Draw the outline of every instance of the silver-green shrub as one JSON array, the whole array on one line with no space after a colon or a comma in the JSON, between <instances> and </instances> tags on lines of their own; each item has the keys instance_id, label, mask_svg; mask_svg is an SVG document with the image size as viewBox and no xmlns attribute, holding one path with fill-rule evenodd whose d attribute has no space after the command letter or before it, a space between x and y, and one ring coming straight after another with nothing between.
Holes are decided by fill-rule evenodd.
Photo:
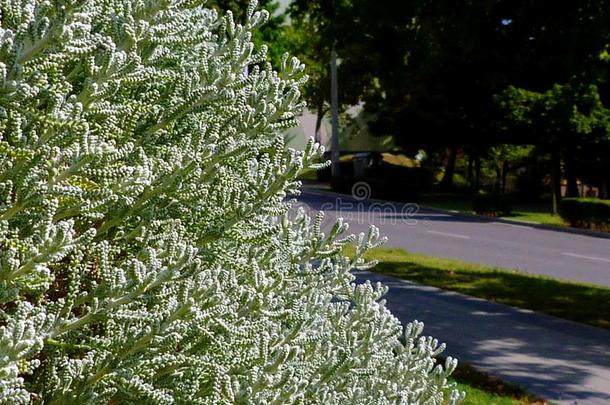
<instances>
[{"instance_id":1,"label":"silver-green shrub","mask_svg":"<svg viewBox=\"0 0 610 405\"><path fill-rule=\"evenodd\" d=\"M287 58L279 74L266 63L266 49L254 50L250 35L269 15L250 6L244 26L235 24L230 13L220 17L195 0L2 0L0 10L0 404L240 403L249 404L315 403L450 403L461 397L446 380L456 363L449 358L443 368L432 358L443 349L434 339L420 337L422 325L416 322L403 329L380 300L386 289L368 284L356 285L349 270L368 266L361 257L365 250L382 242L374 228L368 235L345 236L347 225L339 221L327 236L320 231L321 216L311 220L303 211L291 216L285 196L298 190L297 174L307 168L315 168L322 150L311 142L304 153L285 149L280 132L296 123L295 116L302 109L298 88L306 81L300 61ZM356 244L355 257L343 257L342 247Z\"/></svg>"}]
</instances>

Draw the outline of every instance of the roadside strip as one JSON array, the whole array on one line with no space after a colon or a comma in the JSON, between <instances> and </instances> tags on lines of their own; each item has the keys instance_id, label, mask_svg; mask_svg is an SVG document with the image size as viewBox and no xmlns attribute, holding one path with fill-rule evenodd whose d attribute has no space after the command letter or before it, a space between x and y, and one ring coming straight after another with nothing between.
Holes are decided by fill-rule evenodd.
<instances>
[{"instance_id":1,"label":"roadside strip","mask_svg":"<svg viewBox=\"0 0 610 405\"><path fill-rule=\"evenodd\" d=\"M491 224L505 226L514 227L512 228L529 229L534 229L533 226L529 225L524 225L514 224L503 222L491 222Z\"/></svg>"}]
</instances>

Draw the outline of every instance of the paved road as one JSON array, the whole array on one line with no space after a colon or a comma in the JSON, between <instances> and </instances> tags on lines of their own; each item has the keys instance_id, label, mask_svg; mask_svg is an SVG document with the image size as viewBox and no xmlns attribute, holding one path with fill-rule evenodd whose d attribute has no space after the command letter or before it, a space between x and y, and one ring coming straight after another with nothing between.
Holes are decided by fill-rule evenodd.
<instances>
[{"instance_id":1,"label":"paved road","mask_svg":"<svg viewBox=\"0 0 610 405\"><path fill-rule=\"evenodd\" d=\"M388 306L404 324L414 319L425 321L427 333L448 344L446 353L495 376L519 384L554 403L586 405L610 404L610 331L599 329L482 300L367 272L360 272L357 278L380 281L389 286ZM381 233L389 237L388 246L405 248L411 251L495 266L517 269L527 272L606 286L610 286L610 239L599 238L500 223L424 209L417 211L412 206L359 200L348 197L306 188L299 200L303 207L312 211L324 210L328 215L323 227L330 227L337 216L349 221L351 232L365 231L370 223L381 227Z\"/></svg>"},{"instance_id":2,"label":"paved road","mask_svg":"<svg viewBox=\"0 0 610 405\"><path fill-rule=\"evenodd\" d=\"M470 364L480 370L520 385L554 403L562 404L595 405L610 404L610 331L595 328L470 297L367 272L360 272L356 274L360 281L367 279L381 282L390 288L387 297L389 309L405 324L415 319L425 322L425 334L429 334L446 343L448 348L443 355L450 355Z\"/></svg>"},{"instance_id":3,"label":"paved road","mask_svg":"<svg viewBox=\"0 0 610 405\"><path fill-rule=\"evenodd\" d=\"M342 217L350 224L350 232L365 231L371 223L381 228L381 233L390 239L385 246L405 248L410 251L486 265L516 269L526 272L610 287L610 239L539 229L528 226L501 223L455 214L449 214L423 208L416 212L414 207L410 205L357 200L346 196L305 188L299 199L309 210L324 210L329 215L325 225L330 227L335 217Z\"/></svg>"}]
</instances>

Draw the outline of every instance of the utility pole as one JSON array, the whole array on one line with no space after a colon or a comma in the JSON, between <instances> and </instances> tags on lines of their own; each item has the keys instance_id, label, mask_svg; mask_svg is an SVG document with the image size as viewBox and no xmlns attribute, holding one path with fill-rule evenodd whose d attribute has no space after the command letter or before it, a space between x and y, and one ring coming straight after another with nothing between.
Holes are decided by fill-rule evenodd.
<instances>
[{"instance_id":1,"label":"utility pole","mask_svg":"<svg viewBox=\"0 0 610 405\"><path fill-rule=\"evenodd\" d=\"M337 68L337 56L335 47L335 43L333 43L331 53L331 100L332 118L331 161L331 173L332 177L336 177L340 176L340 158L339 141L338 118L338 91Z\"/></svg>"}]
</instances>

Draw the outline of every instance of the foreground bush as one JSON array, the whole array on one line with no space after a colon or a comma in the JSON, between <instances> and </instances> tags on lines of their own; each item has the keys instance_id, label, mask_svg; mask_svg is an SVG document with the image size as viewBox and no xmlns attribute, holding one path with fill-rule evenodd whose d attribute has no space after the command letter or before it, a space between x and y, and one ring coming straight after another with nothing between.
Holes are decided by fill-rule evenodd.
<instances>
[{"instance_id":1,"label":"foreground bush","mask_svg":"<svg viewBox=\"0 0 610 405\"><path fill-rule=\"evenodd\" d=\"M421 324L415 322L404 329L379 300L386 289L368 284L354 286L350 269L370 266L361 257L365 250L380 243L376 229L356 238L344 236L347 226L339 221L327 235L320 231L321 216L312 221L303 211L291 215L285 194L298 190L297 173L313 167L321 151L311 143L304 153L286 150L279 131L295 124L295 114L302 109L298 90L305 80L298 60L287 61L279 74L266 65L265 49L254 52L250 32L266 20L267 14L250 8L245 26L235 25L230 13L221 18L195 1L161 0L156 2L121 0L54 1L14 0L0 3L0 133L0 403L112 404L125 403L428 403L455 402L459 396L445 380L456 364L451 359L444 370L432 358L442 350L434 339L420 338ZM339 253L348 242L356 245L355 258L342 257Z\"/></svg>"},{"instance_id":2,"label":"foreground bush","mask_svg":"<svg viewBox=\"0 0 610 405\"><path fill-rule=\"evenodd\" d=\"M590 228L608 231L610 230L610 201L591 198L563 198L560 204L560 216L572 226L577 227Z\"/></svg>"}]
</instances>

